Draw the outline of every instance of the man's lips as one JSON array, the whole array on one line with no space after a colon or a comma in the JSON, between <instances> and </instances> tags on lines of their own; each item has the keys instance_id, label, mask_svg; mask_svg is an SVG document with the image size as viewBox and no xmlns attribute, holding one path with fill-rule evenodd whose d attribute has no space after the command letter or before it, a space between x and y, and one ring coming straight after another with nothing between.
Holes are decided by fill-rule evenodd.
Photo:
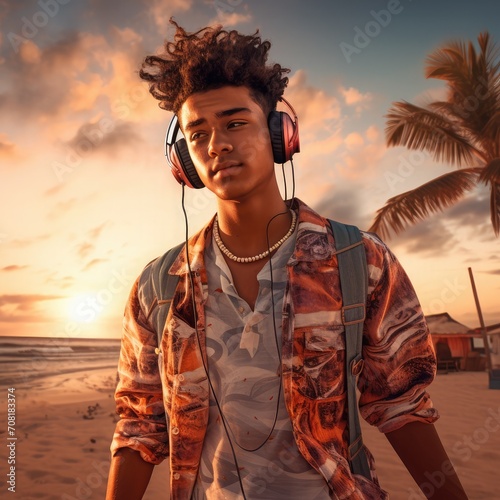
<instances>
[{"instance_id":1,"label":"man's lips","mask_svg":"<svg viewBox=\"0 0 500 500\"><path fill-rule=\"evenodd\" d=\"M220 172L223 173L227 172L228 174L236 170L235 167L240 167L241 163L237 161L233 160L229 160L231 161L227 161L221 162L216 164L213 170L214 174L214 175Z\"/></svg>"}]
</instances>

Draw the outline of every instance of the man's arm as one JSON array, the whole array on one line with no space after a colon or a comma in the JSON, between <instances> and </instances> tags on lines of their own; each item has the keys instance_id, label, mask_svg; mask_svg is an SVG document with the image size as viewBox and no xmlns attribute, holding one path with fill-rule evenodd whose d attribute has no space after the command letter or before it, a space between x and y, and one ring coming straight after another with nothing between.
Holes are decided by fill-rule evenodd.
<instances>
[{"instance_id":1,"label":"man's arm","mask_svg":"<svg viewBox=\"0 0 500 500\"><path fill-rule=\"evenodd\" d=\"M143 460L138 452L129 448L120 448L112 459L108 480L106 496L106 500L141 500L150 480L154 465Z\"/></svg>"},{"instance_id":2,"label":"man's arm","mask_svg":"<svg viewBox=\"0 0 500 500\"><path fill-rule=\"evenodd\" d=\"M118 367L118 379L115 395L117 413L120 417L116 425L111 446L112 457L106 498L116 500L141 499L147 487L154 465L159 463L168 456L168 431L162 395L162 384L158 366L158 356L155 351L157 344L156 334L144 313L140 297L148 298L148 290L144 291L144 282L148 283L147 276L143 273L133 286L125 309L124 324Z\"/></svg>"},{"instance_id":3,"label":"man's arm","mask_svg":"<svg viewBox=\"0 0 500 500\"><path fill-rule=\"evenodd\" d=\"M413 421L394 431L388 432L386 436L392 446L426 497L435 500L467 500L467 496L441 442L434 425L421 422Z\"/></svg>"}]
</instances>

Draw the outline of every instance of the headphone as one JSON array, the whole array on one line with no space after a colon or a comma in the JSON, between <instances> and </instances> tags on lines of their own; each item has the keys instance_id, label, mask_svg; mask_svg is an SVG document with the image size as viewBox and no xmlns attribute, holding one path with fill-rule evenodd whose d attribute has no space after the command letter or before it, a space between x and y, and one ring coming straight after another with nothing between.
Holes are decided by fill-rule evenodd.
<instances>
[{"instance_id":1,"label":"headphone","mask_svg":"<svg viewBox=\"0 0 500 500\"><path fill-rule=\"evenodd\" d=\"M285 112L275 110L271 111L268 117L268 124L273 154L274 162L279 164L283 164L292 159L293 154L300 151L300 147L298 131L298 118L293 108L287 100L281 98L280 100L286 105L293 114L294 120ZM165 155L173 175L178 182L192 188L199 189L205 187L197 172L189 153L185 138L176 139L180 130L180 125L177 117L175 114L170 122L165 139Z\"/></svg>"}]
</instances>

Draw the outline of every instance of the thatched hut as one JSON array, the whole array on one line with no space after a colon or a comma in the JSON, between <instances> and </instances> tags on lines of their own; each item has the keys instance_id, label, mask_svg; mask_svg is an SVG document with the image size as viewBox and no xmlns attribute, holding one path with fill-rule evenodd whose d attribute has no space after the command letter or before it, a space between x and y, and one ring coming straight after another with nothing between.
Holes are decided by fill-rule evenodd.
<instances>
[{"instance_id":1,"label":"thatched hut","mask_svg":"<svg viewBox=\"0 0 500 500\"><path fill-rule=\"evenodd\" d=\"M485 370L485 360L479 351L474 349L473 342L473 338L481 338L481 333L473 331L468 327L455 320L447 313L443 313L425 316L429 327L438 357L438 368L440 360L442 366L465 370ZM449 363L444 363L448 357Z\"/></svg>"}]
</instances>

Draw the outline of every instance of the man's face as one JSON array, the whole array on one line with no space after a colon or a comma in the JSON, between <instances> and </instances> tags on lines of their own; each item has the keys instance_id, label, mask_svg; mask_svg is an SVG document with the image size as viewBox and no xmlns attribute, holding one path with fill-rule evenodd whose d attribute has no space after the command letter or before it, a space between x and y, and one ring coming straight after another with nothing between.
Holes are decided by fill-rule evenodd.
<instances>
[{"instance_id":1,"label":"man's face","mask_svg":"<svg viewBox=\"0 0 500 500\"><path fill-rule=\"evenodd\" d=\"M268 127L267 118L259 105L253 100L247 87L226 86L216 89L193 94L183 104L179 113L180 124L186 140L191 158L201 179L207 188L213 192L222 200L241 200L249 196L260 195L264 196L271 183L275 182L273 157Z\"/></svg>"}]
</instances>

